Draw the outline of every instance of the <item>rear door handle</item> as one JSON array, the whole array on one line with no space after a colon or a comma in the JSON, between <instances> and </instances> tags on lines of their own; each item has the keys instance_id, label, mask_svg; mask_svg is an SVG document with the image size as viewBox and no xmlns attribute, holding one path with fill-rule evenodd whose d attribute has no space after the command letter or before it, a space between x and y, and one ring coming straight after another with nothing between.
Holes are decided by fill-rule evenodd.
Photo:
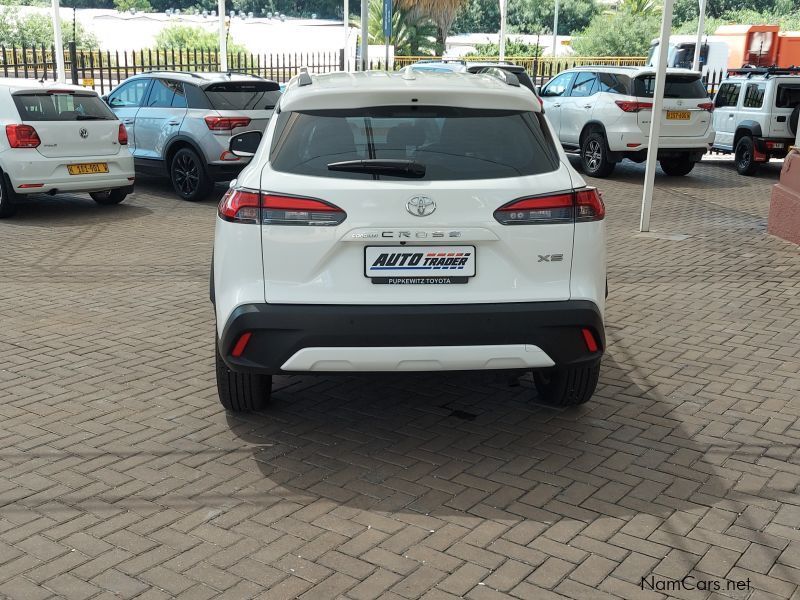
<instances>
[{"instance_id":1,"label":"rear door handle","mask_svg":"<svg viewBox=\"0 0 800 600\"><path fill-rule=\"evenodd\" d=\"M556 108L561 107L561 104L560 103L556 103L552 105L552 108Z\"/></svg>"},{"instance_id":2,"label":"rear door handle","mask_svg":"<svg viewBox=\"0 0 800 600\"><path fill-rule=\"evenodd\" d=\"M590 104L588 104L583 106L584 109L588 109L592 108L592 105Z\"/></svg>"},{"instance_id":3,"label":"rear door handle","mask_svg":"<svg viewBox=\"0 0 800 600\"><path fill-rule=\"evenodd\" d=\"M127 125L130 125L134 123L134 120L132 119L127 119L123 120L123 123Z\"/></svg>"},{"instance_id":4,"label":"rear door handle","mask_svg":"<svg viewBox=\"0 0 800 600\"><path fill-rule=\"evenodd\" d=\"M179 121L171 121L167 123L172 126L175 126L180 124Z\"/></svg>"}]
</instances>

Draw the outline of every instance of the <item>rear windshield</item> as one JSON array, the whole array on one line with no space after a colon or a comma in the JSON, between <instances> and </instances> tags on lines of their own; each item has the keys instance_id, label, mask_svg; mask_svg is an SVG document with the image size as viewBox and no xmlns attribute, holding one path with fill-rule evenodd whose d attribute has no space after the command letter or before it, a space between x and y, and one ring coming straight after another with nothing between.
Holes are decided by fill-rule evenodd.
<instances>
[{"instance_id":1,"label":"rear windshield","mask_svg":"<svg viewBox=\"0 0 800 600\"><path fill-rule=\"evenodd\" d=\"M414 107L385 107L368 109L295 112L284 112L279 115L270 158L273 168L278 171L315 176L358 179L393 178L387 175L374 176L368 173L332 171L327 168L328 163L352 160L373 159L392 159L411 160L425 166L425 180L461 180L512 177L539 174L555 170L559 165L558 155L539 114L525 111L509 111L418 106Z\"/></svg>"},{"instance_id":2,"label":"rear windshield","mask_svg":"<svg viewBox=\"0 0 800 600\"><path fill-rule=\"evenodd\" d=\"M280 88L277 83L269 81L257 81L251 82L226 82L212 84L203 88L213 108L217 110L258 110L273 109L280 97Z\"/></svg>"},{"instance_id":3,"label":"rear windshield","mask_svg":"<svg viewBox=\"0 0 800 600\"><path fill-rule=\"evenodd\" d=\"M664 97L669 98L695 99L709 97L701 78L697 75L671 75L667 74L666 79ZM655 84L655 75L638 76L634 81L634 95L638 97L652 98Z\"/></svg>"},{"instance_id":4,"label":"rear windshield","mask_svg":"<svg viewBox=\"0 0 800 600\"><path fill-rule=\"evenodd\" d=\"M22 121L65 121L88 120L116 120L116 116L97 95L81 95L69 93L54 93L34 92L22 94L14 94L13 98Z\"/></svg>"},{"instance_id":5,"label":"rear windshield","mask_svg":"<svg viewBox=\"0 0 800 600\"><path fill-rule=\"evenodd\" d=\"M776 107L781 108L793 108L800 105L800 84L779 84L777 88L776 99Z\"/></svg>"}]
</instances>

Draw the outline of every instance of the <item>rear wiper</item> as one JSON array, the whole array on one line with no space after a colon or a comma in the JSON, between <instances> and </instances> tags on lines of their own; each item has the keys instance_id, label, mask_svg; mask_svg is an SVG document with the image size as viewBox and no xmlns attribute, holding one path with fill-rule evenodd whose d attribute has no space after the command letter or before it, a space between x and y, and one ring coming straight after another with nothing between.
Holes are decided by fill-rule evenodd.
<instances>
[{"instance_id":1,"label":"rear wiper","mask_svg":"<svg viewBox=\"0 0 800 600\"><path fill-rule=\"evenodd\" d=\"M363 160L353 160L337 162L328 164L327 168L332 171L359 172L381 175L386 175L409 178L424 178L426 171L425 165L411 160L401 159L365 159Z\"/></svg>"},{"instance_id":2,"label":"rear wiper","mask_svg":"<svg viewBox=\"0 0 800 600\"><path fill-rule=\"evenodd\" d=\"M111 119L107 117L88 115L76 115L75 119L80 121L85 120L111 120Z\"/></svg>"}]
</instances>

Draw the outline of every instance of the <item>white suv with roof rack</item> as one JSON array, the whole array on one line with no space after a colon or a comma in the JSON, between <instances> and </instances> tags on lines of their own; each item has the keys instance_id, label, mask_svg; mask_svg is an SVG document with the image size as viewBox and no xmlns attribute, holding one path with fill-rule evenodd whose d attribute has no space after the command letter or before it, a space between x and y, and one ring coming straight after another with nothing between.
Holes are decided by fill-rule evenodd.
<instances>
[{"instance_id":1,"label":"white suv with roof rack","mask_svg":"<svg viewBox=\"0 0 800 600\"><path fill-rule=\"evenodd\" d=\"M603 318L606 286L604 206L599 194L571 167L529 90L491 75L402 71L300 75L290 82L265 133L251 132L232 137L231 152L253 157L218 206L210 294L215 305L217 380L221 404L231 411L258 409L269 396L272 375L290 373L389 371L486 370L533 371L541 402L564 406L586 402L595 390L605 341Z\"/></svg>"},{"instance_id":2,"label":"white suv with roof rack","mask_svg":"<svg viewBox=\"0 0 800 600\"><path fill-rule=\"evenodd\" d=\"M32 194L88 192L97 204L119 204L134 188L134 161L127 147L128 135L125 128L94 91L71 85L20 79L0 79L0 198L0 217L7 217L15 212L16 203Z\"/></svg>"},{"instance_id":3,"label":"white suv with roof rack","mask_svg":"<svg viewBox=\"0 0 800 600\"><path fill-rule=\"evenodd\" d=\"M728 70L728 75L720 85L715 97L714 128L716 132L713 149L725 153L734 153L737 171L744 175L753 174L761 164L772 158L781 158L785 157L797 134L800 111L800 68L742 68Z\"/></svg>"},{"instance_id":4,"label":"white suv with roof rack","mask_svg":"<svg viewBox=\"0 0 800 600\"><path fill-rule=\"evenodd\" d=\"M540 94L547 114L562 144L567 150L579 152L584 173L596 177L605 177L612 173L616 164L624 159L642 163L646 159L652 110L655 70L649 67L577 67L560 73L541 88ZM682 176L688 174L707 151L714 138L712 119L713 104L708 97L700 73L683 69L667 69L658 156L661 168L668 175Z\"/></svg>"}]
</instances>

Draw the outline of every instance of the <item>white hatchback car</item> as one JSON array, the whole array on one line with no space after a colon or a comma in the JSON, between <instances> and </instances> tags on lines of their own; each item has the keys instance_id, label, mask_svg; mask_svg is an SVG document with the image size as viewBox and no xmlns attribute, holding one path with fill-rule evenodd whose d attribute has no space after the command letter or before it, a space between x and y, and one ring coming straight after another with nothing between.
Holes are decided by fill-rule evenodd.
<instances>
[{"instance_id":1,"label":"white hatchback car","mask_svg":"<svg viewBox=\"0 0 800 600\"><path fill-rule=\"evenodd\" d=\"M597 190L587 186L555 142L551 128L529 90L486 74L405 72L368 72L297 76L289 84L264 135L254 131L232 137L230 150L253 159L221 200L217 217L211 283L217 326L217 382L221 402L229 411L257 409L268 398L272 375L284 373L430 371L445 370L533 370L540 400L557 406L584 403L594 392L605 342L603 319L606 287L604 206Z\"/></svg>"},{"instance_id":2,"label":"white hatchback car","mask_svg":"<svg viewBox=\"0 0 800 600\"><path fill-rule=\"evenodd\" d=\"M0 217L10 216L15 211L15 202L27 195L37 193L88 192L98 204L117 204L134 188L134 161L127 147L127 133L125 127L94 91L72 85L16 79L0 79L0 213Z\"/></svg>"},{"instance_id":3,"label":"white hatchback car","mask_svg":"<svg viewBox=\"0 0 800 600\"><path fill-rule=\"evenodd\" d=\"M655 79L655 71L650 67L578 67L560 73L543 86L540 93L546 112L560 141L566 149L580 152L582 168L589 176L604 177L612 173L616 164L626 158L640 163L646 159ZM688 174L707 151L714 139L711 116L714 106L708 96L700 73L683 69L667 69L658 156L661 168L668 175L682 176Z\"/></svg>"}]
</instances>

